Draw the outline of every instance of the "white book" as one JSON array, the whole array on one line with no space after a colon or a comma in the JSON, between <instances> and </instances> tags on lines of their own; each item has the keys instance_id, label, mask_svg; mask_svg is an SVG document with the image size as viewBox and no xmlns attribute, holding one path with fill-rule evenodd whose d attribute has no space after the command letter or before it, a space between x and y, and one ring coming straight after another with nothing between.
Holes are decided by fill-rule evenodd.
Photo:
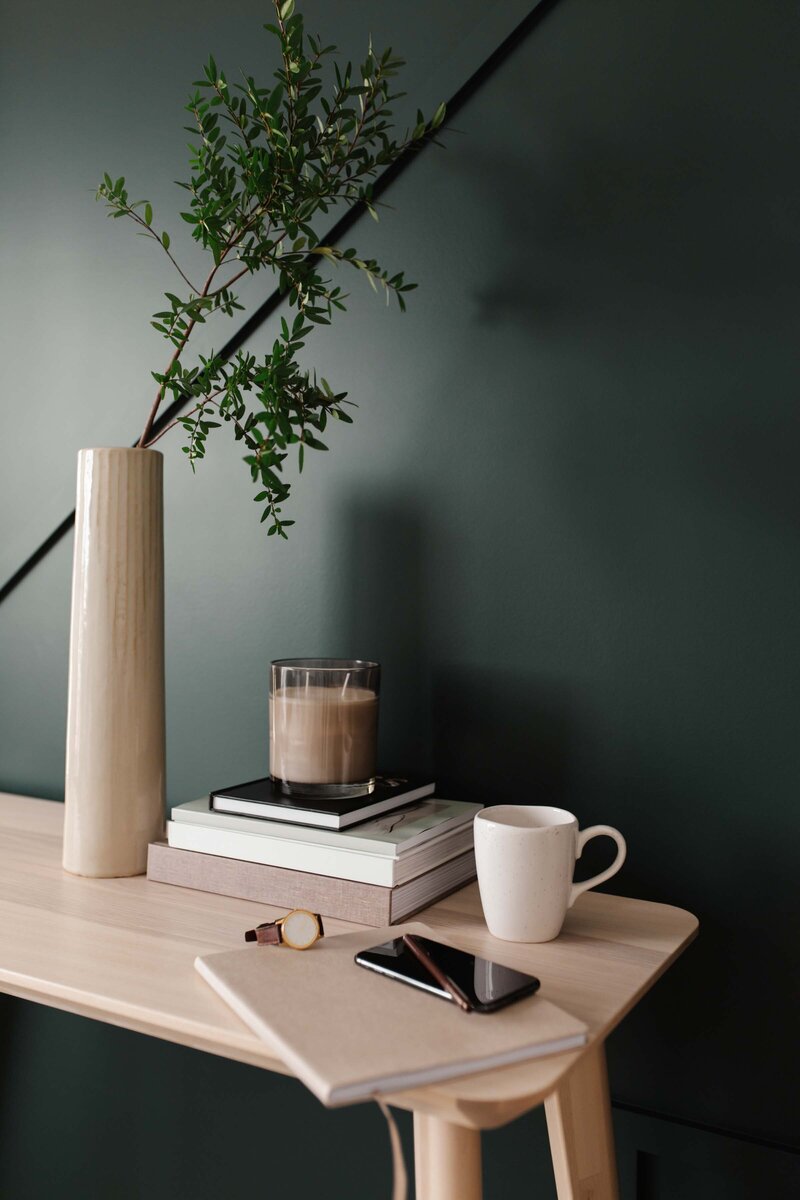
<instances>
[{"instance_id":1,"label":"white book","mask_svg":"<svg viewBox=\"0 0 800 1200\"><path fill-rule=\"evenodd\" d=\"M211 810L207 798L191 801L172 808L171 819L178 822L336 848L354 850L390 858L395 858L450 830L470 824L483 805L429 797L376 817L344 830L337 830L306 826L300 827L284 822Z\"/></svg>"},{"instance_id":2,"label":"white book","mask_svg":"<svg viewBox=\"0 0 800 1200\"><path fill-rule=\"evenodd\" d=\"M167 824L167 840L171 847L360 882L390 887L403 883L471 849L474 843L472 823L453 829L414 848L404 855L395 857L283 838L274 838L262 834L171 820Z\"/></svg>"}]
</instances>

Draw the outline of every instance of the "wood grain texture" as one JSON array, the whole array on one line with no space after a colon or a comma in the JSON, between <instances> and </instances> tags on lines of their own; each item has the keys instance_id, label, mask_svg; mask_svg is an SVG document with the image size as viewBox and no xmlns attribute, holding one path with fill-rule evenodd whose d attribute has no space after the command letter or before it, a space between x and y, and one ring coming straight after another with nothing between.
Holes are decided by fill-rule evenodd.
<instances>
[{"instance_id":1,"label":"wood grain texture","mask_svg":"<svg viewBox=\"0 0 800 1200\"><path fill-rule=\"evenodd\" d=\"M63 858L64 869L84 876L113 877L134 875L145 871L148 843L161 836L164 822L165 748L162 454L156 451L125 448L82 449L79 454L71 619L65 790L66 815Z\"/></svg>"},{"instance_id":2,"label":"wood grain texture","mask_svg":"<svg viewBox=\"0 0 800 1200\"><path fill-rule=\"evenodd\" d=\"M414 1114L415 1200L480 1200L483 1194L480 1133L421 1113Z\"/></svg>"},{"instance_id":3,"label":"wood grain texture","mask_svg":"<svg viewBox=\"0 0 800 1200\"><path fill-rule=\"evenodd\" d=\"M604 1045L598 1041L575 1065L553 1094L544 1101L558 1200L618 1200L618 1188L609 1092Z\"/></svg>"},{"instance_id":4,"label":"wood grain texture","mask_svg":"<svg viewBox=\"0 0 800 1200\"><path fill-rule=\"evenodd\" d=\"M141 876L121 879L90 879L67 874L61 868L63 806L52 802L0 794L0 990L227 1057L287 1073L274 1048L251 1033L193 970L194 957L241 946L244 930L282 911L266 905L154 883ZM589 892L570 910L562 937L543 945L502 944L505 959L541 977L543 995L588 1023L593 1043L604 1038L694 936L698 923L692 915L673 907ZM395 1096L391 1103L477 1129L501 1125L550 1096L585 1051L580 1050ZM490 957L494 942L483 921L475 883L424 911L420 918ZM351 930L354 926L333 919L325 923L328 934Z\"/></svg>"}]
</instances>

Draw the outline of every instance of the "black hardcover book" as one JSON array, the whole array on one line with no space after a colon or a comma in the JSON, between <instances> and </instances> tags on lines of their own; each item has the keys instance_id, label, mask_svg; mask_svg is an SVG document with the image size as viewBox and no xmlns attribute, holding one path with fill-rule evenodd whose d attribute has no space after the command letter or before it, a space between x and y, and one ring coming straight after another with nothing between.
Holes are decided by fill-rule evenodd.
<instances>
[{"instance_id":1,"label":"black hardcover book","mask_svg":"<svg viewBox=\"0 0 800 1200\"><path fill-rule=\"evenodd\" d=\"M214 791L209 795L210 808L215 811L245 815L263 819L334 829L342 829L432 794L436 785L420 776L402 775L378 776L373 792L349 799L321 799L317 797L287 796L281 790L279 784L269 777Z\"/></svg>"}]
</instances>

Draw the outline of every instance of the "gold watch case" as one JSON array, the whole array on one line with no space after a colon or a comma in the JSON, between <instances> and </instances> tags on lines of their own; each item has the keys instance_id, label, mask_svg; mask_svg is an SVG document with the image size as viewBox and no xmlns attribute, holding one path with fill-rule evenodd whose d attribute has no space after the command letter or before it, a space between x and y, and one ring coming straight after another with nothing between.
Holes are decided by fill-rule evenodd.
<instances>
[{"instance_id":1,"label":"gold watch case","mask_svg":"<svg viewBox=\"0 0 800 1200\"><path fill-rule=\"evenodd\" d=\"M275 921L280 931L281 943L297 950L306 950L315 944L324 934L320 916L305 909L295 909Z\"/></svg>"}]
</instances>

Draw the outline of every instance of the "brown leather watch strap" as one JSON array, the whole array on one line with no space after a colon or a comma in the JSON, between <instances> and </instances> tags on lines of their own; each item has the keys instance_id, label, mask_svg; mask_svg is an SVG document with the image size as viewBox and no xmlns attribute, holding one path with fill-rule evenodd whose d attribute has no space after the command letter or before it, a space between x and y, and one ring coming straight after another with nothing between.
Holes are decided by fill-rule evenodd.
<instances>
[{"instance_id":1,"label":"brown leather watch strap","mask_svg":"<svg viewBox=\"0 0 800 1200\"><path fill-rule=\"evenodd\" d=\"M278 922L270 922L259 925L255 929L246 931L245 936L245 941L255 941L260 945L280 945L282 942L282 937L281 928Z\"/></svg>"}]
</instances>

